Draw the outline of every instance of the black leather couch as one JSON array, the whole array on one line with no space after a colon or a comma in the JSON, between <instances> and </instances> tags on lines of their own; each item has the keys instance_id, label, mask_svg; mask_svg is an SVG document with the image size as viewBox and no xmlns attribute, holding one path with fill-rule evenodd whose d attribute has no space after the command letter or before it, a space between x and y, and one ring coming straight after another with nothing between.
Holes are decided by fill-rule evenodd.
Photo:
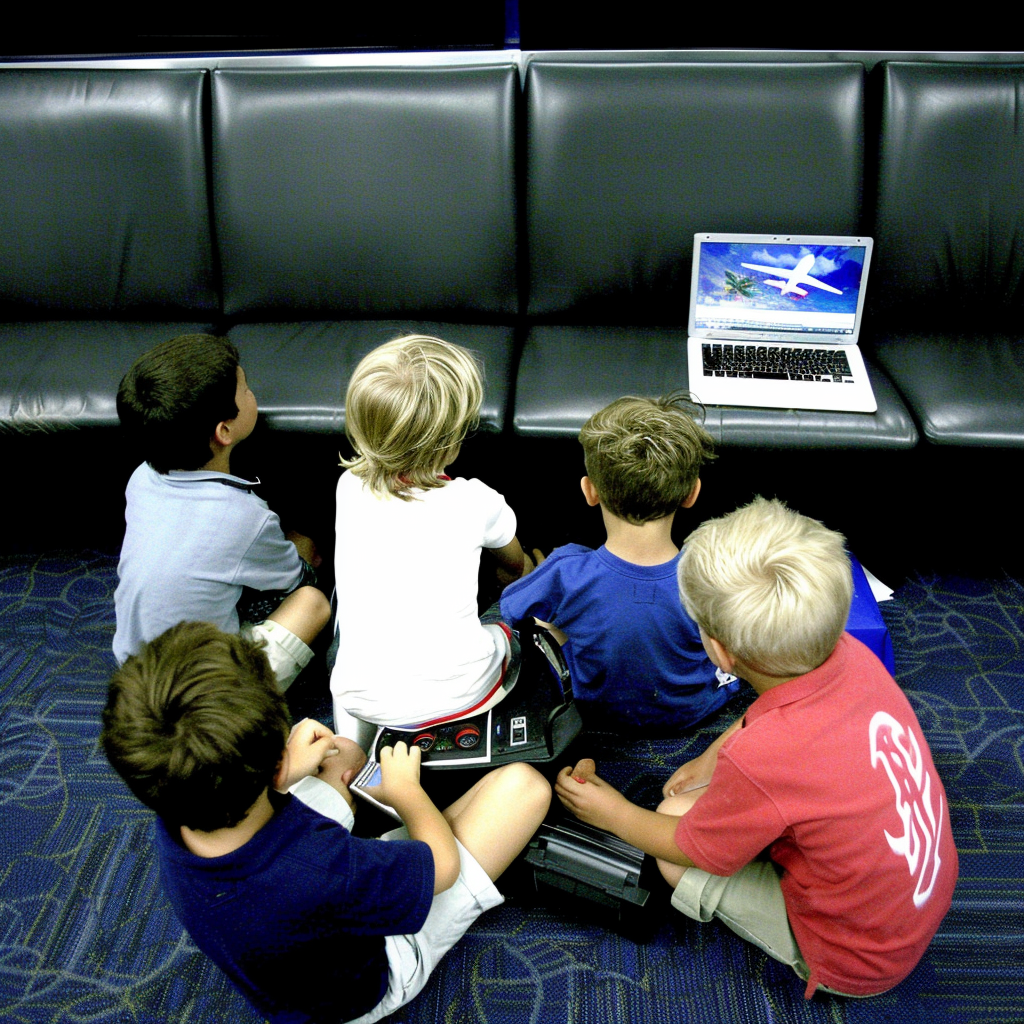
<instances>
[{"instance_id":1,"label":"black leather couch","mask_svg":"<svg viewBox=\"0 0 1024 1024\"><path fill-rule=\"evenodd\" d=\"M876 415L709 407L707 426L725 445L906 450L923 436L932 444L1024 447L1024 345L1017 319L1024 302L1024 144L1019 122L1024 65L908 63L801 62L590 61L585 54L571 60L532 59L524 65L216 70L0 69L0 431L17 434L114 425L116 382L135 356L157 341L186 330L224 331L238 343L270 429L331 435L343 430L345 385L356 360L378 343L410 329L436 333L479 351L486 365L485 429L536 438L573 436L591 412L622 392L656 393L687 386L685 343L693 234L717 230L871 234L877 239L864 344L879 406Z\"/></svg>"},{"instance_id":2,"label":"black leather couch","mask_svg":"<svg viewBox=\"0 0 1024 1024\"><path fill-rule=\"evenodd\" d=\"M897 386L928 442L943 445L1024 447L1024 106L1024 67L976 66L893 63L881 68L882 101L877 184L871 229L878 240L877 288L872 293L871 330L877 361Z\"/></svg>"}]
</instances>

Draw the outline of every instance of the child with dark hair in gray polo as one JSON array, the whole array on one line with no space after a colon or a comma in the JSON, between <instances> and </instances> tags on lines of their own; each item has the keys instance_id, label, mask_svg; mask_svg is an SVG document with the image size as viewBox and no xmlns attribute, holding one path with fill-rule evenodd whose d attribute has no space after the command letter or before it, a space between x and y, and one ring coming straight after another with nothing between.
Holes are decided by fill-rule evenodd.
<instances>
[{"instance_id":1,"label":"child with dark hair in gray polo","mask_svg":"<svg viewBox=\"0 0 1024 1024\"><path fill-rule=\"evenodd\" d=\"M185 620L204 620L232 633L244 628L248 635L263 642L281 689L288 686L312 657L311 643L330 618L329 602L315 586L315 547L309 537L283 533L279 519L252 490L258 483L231 474L231 457L235 447L251 434L257 419L257 404L234 346L224 338L193 333L160 344L139 358L122 380L116 401L122 425L142 447L146 461L135 470L126 489L126 531L118 569L119 582L115 593L116 627L113 649L119 663L169 627ZM242 623L237 609L241 598L269 591L263 611Z\"/></svg>"}]
</instances>

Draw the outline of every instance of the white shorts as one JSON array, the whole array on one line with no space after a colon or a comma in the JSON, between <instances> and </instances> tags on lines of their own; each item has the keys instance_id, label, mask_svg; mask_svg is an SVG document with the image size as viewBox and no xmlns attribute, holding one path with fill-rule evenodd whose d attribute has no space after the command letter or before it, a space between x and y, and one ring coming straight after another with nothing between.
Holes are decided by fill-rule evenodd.
<instances>
[{"instance_id":1,"label":"white shorts","mask_svg":"<svg viewBox=\"0 0 1024 1024\"><path fill-rule=\"evenodd\" d=\"M386 994L378 1005L350 1024L370 1024L390 1014L413 999L422 989L443 955L461 938L476 919L485 911L501 904L504 898L486 873L464 846L456 839L460 860L460 874L452 887L434 897L427 919L420 931L412 935L386 936L385 945L389 968L389 982ZM382 839L409 839L408 831L404 827L387 832Z\"/></svg>"},{"instance_id":2,"label":"white shorts","mask_svg":"<svg viewBox=\"0 0 1024 1024\"><path fill-rule=\"evenodd\" d=\"M283 693L295 680L301 671L313 657L313 651L302 640L281 624L270 619L254 624L242 625L241 634L253 641L263 640L263 648L278 681L278 689Z\"/></svg>"}]
</instances>

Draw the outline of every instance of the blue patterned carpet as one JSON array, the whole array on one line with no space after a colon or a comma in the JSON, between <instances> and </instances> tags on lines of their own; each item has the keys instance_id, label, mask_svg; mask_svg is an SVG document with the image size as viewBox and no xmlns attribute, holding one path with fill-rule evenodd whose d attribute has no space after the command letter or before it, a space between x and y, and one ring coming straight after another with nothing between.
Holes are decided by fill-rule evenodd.
<instances>
[{"instance_id":1,"label":"blue patterned carpet","mask_svg":"<svg viewBox=\"0 0 1024 1024\"><path fill-rule=\"evenodd\" d=\"M867 1002L819 996L805 1003L801 985L785 969L715 924L698 926L663 911L653 914L648 941L638 942L603 927L582 906L543 906L516 899L482 918L415 1002L392 1018L404 1022L522 1024L649 1022L1003 1022L1024 1022L1024 586L1010 578L984 582L937 577L908 583L882 608L895 645L897 676L918 713L947 788L962 874L951 912L925 958L909 979L891 993ZM0 560L0 1022L247 1022L259 1020L216 968L192 947L161 895L150 846L151 816L132 798L98 752L99 715L110 671L115 558L104 553ZM683 739L626 744L606 734L589 736L588 747L606 776L649 807L656 803L661 784L677 764L698 752L738 712L735 706L709 727Z\"/></svg>"}]
</instances>

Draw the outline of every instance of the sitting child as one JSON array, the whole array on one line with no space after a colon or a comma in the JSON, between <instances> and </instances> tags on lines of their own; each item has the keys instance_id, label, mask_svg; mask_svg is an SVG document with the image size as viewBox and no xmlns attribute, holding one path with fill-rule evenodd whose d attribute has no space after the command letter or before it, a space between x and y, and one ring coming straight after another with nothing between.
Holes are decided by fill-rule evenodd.
<instances>
[{"instance_id":1,"label":"sitting child","mask_svg":"<svg viewBox=\"0 0 1024 1024\"><path fill-rule=\"evenodd\" d=\"M623 397L592 416L580 431L587 473L580 483L588 505L600 505L608 540L598 551L574 543L556 549L527 578L508 587L501 596L501 616L510 623L531 616L557 627L572 676L574 693L585 719L599 718L628 729L687 729L721 707L739 684L723 683L702 646L697 626L680 606L675 573L680 553L670 536L677 509L692 507L700 491L699 470L704 461L714 458L712 437L693 419L694 407L678 394L659 399Z\"/></svg>"},{"instance_id":2,"label":"sitting child","mask_svg":"<svg viewBox=\"0 0 1024 1024\"><path fill-rule=\"evenodd\" d=\"M353 838L347 785L363 756L355 745L306 720L289 736L288 713L264 655L256 644L203 623L182 623L143 647L112 678L101 740L108 759L138 797L158 815L155 837L162 882L174 911L198 947L216 962L260 1013L275 1021L377 1021L416 996L443 955L483 911L503 902L494 882L530 839L548 809L551 787L532 767L516 763L490 772L442 814L419 787L419 749L400 743L382 752L380 797L400 812L406 827L383 840ZM341 809L331 821L283 791L297 779L330 792Z\"/></svg>"},{"instance_id":3,"label":"sitting child","mask_svg":"<svg viewBox=\"0 0 1024 1024\"><path fill-rule=\"evenodd\" d=\"M120 384L116 403L121 422L141 445L146 461L135 470L126 489L126 530L118 568L119 582L115 592L116 628L113 649L119 663L169 627L185 620L204 620L232 633L240 629L238 604L248 590L272 593L269 612L254 616L262 621L246 625L248 635L262 640L282 691L291 683L313 655L309 646L330 618L329 601L315 586L315 574L308 563L315 558L315 546L307 536L283 533L277 516L252 492L255 483L230 474L233 448L250 435L256 423L257 405L234 346L224 338L199 334L180 336L154 347L135 362Z\"/></svg>"},{"instance_id":4,"label":"sitting child","mask_svg":"<svg viewBox=\"0 0 1024 1024\"><path fill-rule=\"evenodd\" d=\"M809 997L818 989L861 997L883 992L900 982L916 965L949 908L958 871L946 797L918 720L902 691L875 656L843 630L852 600L852 578L842 536L774 501L759 500L720 519L708 521L687 538L679 568L681 599L700 626L707 652L718 665L748 681L759 695L746 713L702 755L682 766L667 782L658 812L638 808L597 776L589 758L560 773L556 789L562 802L584 821L608 829L656 857L663 875L674 888L672 905L695 921L719 920L797 972Z\"/></svg>"},{"instance_id":5,"label":"sitting child","mask_svg":"<svg viewBox=\"0 0 1024 1024\"><path fill-rule=\"evenodd\" d=\"M345 465L337 490L336 554L338 654L331 681L336 730L366 744L373 736L364 723L414 728L482 711L502 700L504 671L511 654L511 631L501 622L481 622L476 604L481 549L489 549L507 579L517 579L534 567L516 539L516 516L500 494L476 479L449 478L444 471L458 456L462 441L478 421L483 391L479 368L470 352L436 338L414 335L387 342L363 358L353 374L345 397L346 432L357 455Z\"/></svg>"}]
</instances>

